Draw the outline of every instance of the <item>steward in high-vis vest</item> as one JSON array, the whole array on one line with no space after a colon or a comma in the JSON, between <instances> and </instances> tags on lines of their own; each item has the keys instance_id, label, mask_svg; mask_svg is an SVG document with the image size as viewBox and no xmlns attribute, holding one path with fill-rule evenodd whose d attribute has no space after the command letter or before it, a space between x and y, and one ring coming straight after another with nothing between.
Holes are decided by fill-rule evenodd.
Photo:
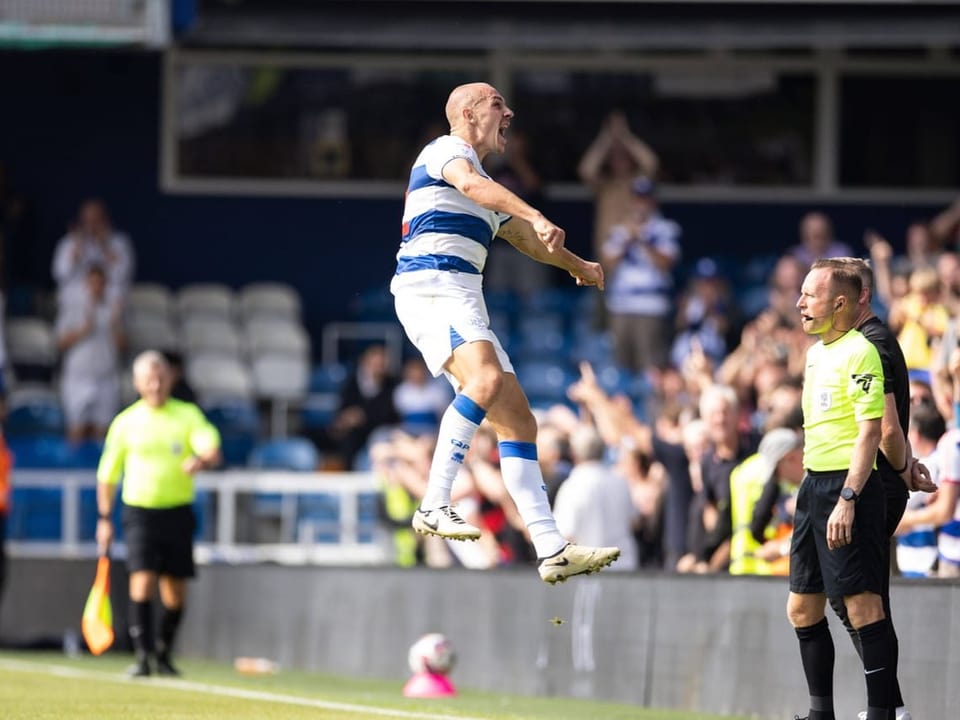
<instances>
[{"instance_id":1,"label":"steward in high-vis vest","mask_svg":"<svg viewBox=\"0 0 960 720\"><path fill-rule=\"evenodd\" d=\"M782 495L781 480L798 485L803 476L802 451L802 438L796 431L786 428L777 428L770 431L762 438L757 453L747 458L731 472L730 483L732 528L730 574L739 575L761 575L784 574L778 565L780 560L764 551L767 541L777 538L777 530L771 526L777 504ZM782 554L785 558L790 548L788 541Z\"/></svg>"}]
</instances>

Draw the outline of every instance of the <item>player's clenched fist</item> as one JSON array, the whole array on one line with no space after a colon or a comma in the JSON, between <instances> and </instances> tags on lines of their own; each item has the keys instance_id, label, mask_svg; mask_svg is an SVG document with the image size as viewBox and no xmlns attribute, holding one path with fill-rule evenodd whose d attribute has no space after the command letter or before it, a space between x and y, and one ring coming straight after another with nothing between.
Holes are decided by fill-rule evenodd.
<instances>
[{"instance_id":1,"label":"player's clenched fist","mask_svg":"<svg viewBox=\"0 0 960 720\"><path fill-rule=\"evenodd\" d=\"M554 224L542 216L532 224L534 231L539 239L551 253L563 247L565 239L565 231Z\"/></svg>"},{"instance_id":2,"label":"player's clenched fist","mask_svg":"<svg viewBox=\"0 0 960 720\"><path fill-rule=\"evenodd\" d=\"M577 285L584 286L596 286L599 290L604 290L604 275L602 267L599 263L591 262L584 262L582 267L569 273L577 280Z\"/></svg>"}]
</instances>

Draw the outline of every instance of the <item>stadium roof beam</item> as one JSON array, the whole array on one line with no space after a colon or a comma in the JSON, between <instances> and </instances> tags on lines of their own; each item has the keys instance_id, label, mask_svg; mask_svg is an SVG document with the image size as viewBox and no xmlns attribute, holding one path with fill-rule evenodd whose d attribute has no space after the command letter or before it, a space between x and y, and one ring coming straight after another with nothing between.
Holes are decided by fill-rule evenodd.
<instances>
[{"instance_id":1,"label":"stadium roof beam","mask_svg":"<svg viewBox=\"0 0 960 720\"><path fill-rule=\"evenodd\" d=\"M412 17L328 12L270 15L237 12L208 15L181 40L183 45L208 47L287 48L340 50L433 51L475 51L508 50L517 52L586 51L601 50L619 52L746 50L897 49L960 47L960 24L955 13L929 8L922 14L817 17L761 15L755 18L723 19L580 18L574 21L568 18L480 17L466 20L449 17Z\"/></svg>"}]
</instances>

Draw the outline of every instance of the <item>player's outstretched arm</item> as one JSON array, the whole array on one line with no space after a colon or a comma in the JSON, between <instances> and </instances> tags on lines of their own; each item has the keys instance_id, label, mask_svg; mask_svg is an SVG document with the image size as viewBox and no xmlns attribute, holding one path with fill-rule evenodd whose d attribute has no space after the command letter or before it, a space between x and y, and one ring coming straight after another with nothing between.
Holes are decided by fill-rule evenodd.
<instances>
[{"instance_id":1,"label":"player's outstretched arm","mask_svg":"<svg viewBox=\"0 0 960 720\"><path fill-rule=\"evenodd\" d=\"M478 172L471 163L461 158L456 158L445 165L442 172L444 179L455 187L464 195L482 207L521 219L530 224L540 242L548 251L553 252L563 247L565 236L564 231L545 218L542 214L504 186Z\"/></svg>"},{"instance_id":2,"label":"player's outstretched arm","mask_svg":"<svg viewBox=\"0 0 960 720\"><path fill-rule=\"evenodd\" d=\"M563 247L551 252L543 243L533 225L515 217L502 225L497 235L506 240L519 251L540 262L566 270L576 280L578 285L595 286L602 290L604 286L604 277L602 267L597 263L585 260Z\"/></svg>"}]
</instances>

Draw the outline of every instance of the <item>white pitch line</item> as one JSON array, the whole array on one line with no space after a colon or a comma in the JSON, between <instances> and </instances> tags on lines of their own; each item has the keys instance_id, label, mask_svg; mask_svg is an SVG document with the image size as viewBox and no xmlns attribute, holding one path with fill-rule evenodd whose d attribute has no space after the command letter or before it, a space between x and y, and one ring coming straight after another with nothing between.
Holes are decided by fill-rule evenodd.
<instances>
[{"instance_id":1,"label":"white pitch line","mask_svg":"<svg viewBox=\"0 0 960 720\"><path fill-rule=\"evenodd\" d=\"M53 664L22 661L0 657L0 670L40 673L61 677L96 680L127 684L134 683L141 684L145 687L155 686L205 694L331 710L353 713L363 713L391 718L406 718L412 720L483 720L487 719L460 715L444 715L398 710L391 710L375 706L369 706L308 698L291 695L208 684L176 679L154 678L144 681L134 681L127 677Z\"/></svg>"}]
</instances>

